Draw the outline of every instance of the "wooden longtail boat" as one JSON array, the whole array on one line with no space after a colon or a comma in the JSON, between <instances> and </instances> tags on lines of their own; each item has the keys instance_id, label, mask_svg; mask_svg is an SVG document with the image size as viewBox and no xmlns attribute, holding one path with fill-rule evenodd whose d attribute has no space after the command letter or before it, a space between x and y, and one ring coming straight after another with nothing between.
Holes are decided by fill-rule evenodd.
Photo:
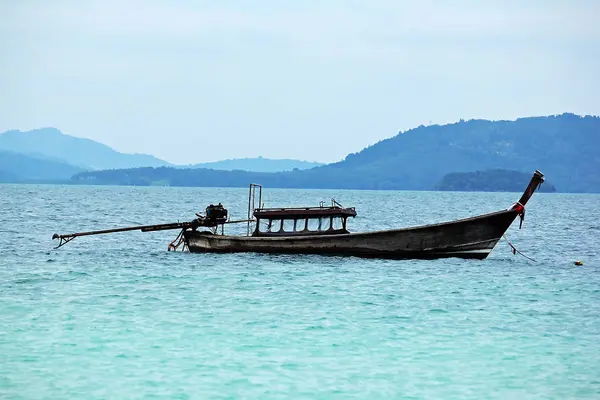
<instances>
[{"instance_id":1,"label":"wooden longtail boat","mask_svg":"<svg viewBox=\"0 0 600 400\"><path fill-rule=\"evenodd\" d=\"M194 253L230 253L241 252L340 255L379 258L402 259L429 259L451 257L485 259L517 217L524 218L525 206L535 191L544 181L544 175L536 170L529 184L518 202L507 209L459 220L413 227L361 233L352 233L347 230L347 219L356 216L356 210L352 207L346 209L334 200L330 206L291 208L263 208L262 203L262 185L250 184L247 219L234 221L228 219L228 211L220 204L207 207L205 215L195 214L199 217L190 222L130 227L62 235L54 234L52 239L60 239L59 247L80 236L137 230L145 232L172 229L181 229L180 235L169 245L169 250L175 250L180 246ZM224 235L224 225L233 223L247 223L247 232L245 236Z\"/></svg>"},{"instance_id":2,"label":"wooden longtail boat","mask_svg":"<svg viewBox=\"0 0 600 400\"><path fill-rule=\"evenodd\" d=\"M536 171L529 185L518 202L508 209L464 219L447 222L414 227L361 233L351 233L346 229L347 218L356 216L355 208L344 208L334 202L331 207L285 208L256 208L253 212L255 229L248 236L231 236L190 229L183 231L184 241L191 252L248 252L271 253L295 253L356 256L365 257L402 259L427 259L453 257L482 259L486 258L509 227L518 216L524 217L525 206L534 192L544 180L542 172ZM311 220L316 222L311 229Z\"/></svg>"}]
</instances>

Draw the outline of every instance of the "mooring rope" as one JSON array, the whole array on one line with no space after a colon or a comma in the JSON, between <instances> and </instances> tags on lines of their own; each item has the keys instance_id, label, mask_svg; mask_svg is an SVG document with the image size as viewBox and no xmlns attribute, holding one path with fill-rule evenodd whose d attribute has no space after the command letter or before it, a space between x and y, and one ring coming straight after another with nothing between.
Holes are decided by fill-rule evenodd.
<instances>
[{"instance_id":1,"label":"mooring rope","mask_svg":"<svg viewBox=\"0 0 600 400\"><path fill-rule=\"evenodd\" d=\"M524 254L517 249L516 248L508 239L504 233L503 236L503 237L511 248L513 253L513 254L517 254L517 253L529 260L534 262L538 262L536 260Z\"/></svg>"}]
</instances>

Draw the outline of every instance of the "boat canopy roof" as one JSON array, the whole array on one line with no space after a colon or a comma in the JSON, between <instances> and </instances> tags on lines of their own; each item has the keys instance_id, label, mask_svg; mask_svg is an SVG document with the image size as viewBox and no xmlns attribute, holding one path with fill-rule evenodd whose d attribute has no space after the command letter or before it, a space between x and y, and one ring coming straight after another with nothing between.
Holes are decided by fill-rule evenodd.
<instances>
[{"instance_id":1,"label":"boat canopy roof","mask_svg":"<svg viewBox=\"0 0 600 400\"><path fill-rule=\"evenodd\" d=\"M258 219L303 219L307 218L340 217L344 218L355 217L357 214L354 207L348 208L344 208L336 206L330 207L317 207L283 208L262 208L254 210L254 217Z\"/></svg>"}]
</instances>

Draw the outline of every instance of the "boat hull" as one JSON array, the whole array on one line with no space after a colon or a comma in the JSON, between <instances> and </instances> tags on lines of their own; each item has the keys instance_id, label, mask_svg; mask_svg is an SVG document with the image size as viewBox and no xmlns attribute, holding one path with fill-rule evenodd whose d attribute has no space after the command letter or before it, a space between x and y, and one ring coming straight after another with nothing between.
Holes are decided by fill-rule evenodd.
<instances>
[{"instance_id":1,"label":"boat hull","mask_svg":"<svg viewBox=\"0 0 600 400\"><path fill-rule=\"evenodd\" d=\"M409 228L362 233L310 236L262 237L217 235L207 232L200 232L189 230L184 232L185 241L190 251L195 253L208 252L224 253L245 252L292 254L313 254L396 259L429 259L455 257L474 259L485 259L518 215L518 211L511 209L455 221Z\"/></svg>"}]
</instances>

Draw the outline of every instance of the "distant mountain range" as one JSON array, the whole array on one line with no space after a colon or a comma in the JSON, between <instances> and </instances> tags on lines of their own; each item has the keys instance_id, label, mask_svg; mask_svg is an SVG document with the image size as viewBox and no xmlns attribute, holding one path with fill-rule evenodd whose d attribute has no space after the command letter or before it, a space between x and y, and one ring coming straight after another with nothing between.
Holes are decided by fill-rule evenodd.
<instances>
[{"instance_id":1,"label":"distant mountain range","mask_svg":"<svg viewBox=\"0 0 600 400\"><path fill-rule=\"evenodd\" d=\"M295 169L302 170L308 169L323 165L322 163L289 159L271 159L260 157L255 158L250 158L230 159L219 161L195 164L187 166L179 166L182 168L202 168L220 170L227 170L232 171L237 170L255 172L276 172L291 171Z\"/></svg>"},{"instance_id":2,"label":"distant mountain range","mask_svg":"<svg viewBox=\"0 0 600 400\"><path fill-rule=\"evenodd\" d=\"M0 135L0 161L0 180L60 180L74 173L69 182L79 184L151 185L245 187L250 182L257 182L269 187L294 188L399 189L416 190L435 190L443 182L461 185L460 180L442 181L448 173L471 173L475 171L506 170L530 176L535 169L540 169L557 190L563 192L600 192L600 117L582 116L566 113L561 115L523 118L512 121L469 120L445 125L419 126L349 155L340 162L312 167L312 163L290 160L244 159L192 165L188 168L174 166L153 156L140 154L123 154L94 141L67 136L52 128L26 132L10 131ZM458 176L465 182L475 183L477 175ZM506 179L507 173L496 175L494 179ZM16 161L14 153L19 153L21 158Z\"/></svg>"},{"instance_id":3,"label":"distant mountain range","mask_svg":"<svg viewBox=\"0 0 600 400\"><path fill-rule=\"evenodd\" d=\"M522 118L512 121L469 120L446 125L420 126L375 144L357 153L350 154L342 161L302 171L271 173L253 173L237 171L214 171L203 169L148 168L117 171L104 171L80 173L73 177L73 182L86 183L148 185L158 182L175 186L229 186L244 187L250 182L257 182L269 187L294 188L400 189L417 190L433 190L443 177L450 172L468 172L498 169L517 171L530 175L537 169L541 170L560 192L600 192L600 117L582 116L566 113L554 116Z\"/></svg>"},{"instance_id":4,"label":"distant mountain range","mask_svg":"<svg viewBox=\"0 0 600 400\"><path fill-rule=\"evenodd\" d=\"M176 166L151 155L143 154L129 154L121 153L105 145L89 139L84 139L66 135L54 128L45 128L24 132L13 130L0 134L0 182L47 181L69 180L72 175L84 171L146 167L157 167L168 166L182 168L208 168L222 170L241 170L261 172L272 172L308 169L322 164L310 162L285 159L276 160L259 157L255 158L234 159L187 166Z\"/></svg>"}]
</instances>

